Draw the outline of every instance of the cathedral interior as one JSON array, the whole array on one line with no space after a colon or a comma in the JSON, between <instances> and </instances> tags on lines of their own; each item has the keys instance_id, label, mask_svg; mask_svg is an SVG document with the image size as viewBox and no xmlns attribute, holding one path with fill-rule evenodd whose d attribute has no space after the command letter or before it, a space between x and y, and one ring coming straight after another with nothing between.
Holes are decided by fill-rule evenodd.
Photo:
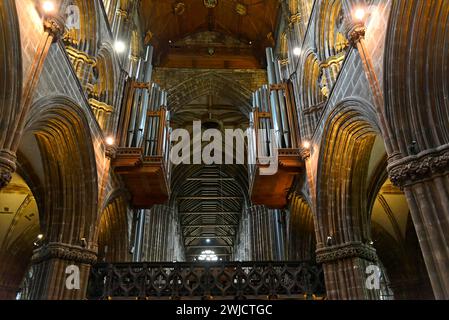
<instances>
[{"instance_id":1,"label":"cathedral interior","mask_svg":"<svg viewBox=\"0 0 449 320\"><path fill-rule=\"evenodd\" d=\"M449 300L449 0L1 0L0 13L0 300L260 299L329 300Z\"/></svg>"}]
</instances>

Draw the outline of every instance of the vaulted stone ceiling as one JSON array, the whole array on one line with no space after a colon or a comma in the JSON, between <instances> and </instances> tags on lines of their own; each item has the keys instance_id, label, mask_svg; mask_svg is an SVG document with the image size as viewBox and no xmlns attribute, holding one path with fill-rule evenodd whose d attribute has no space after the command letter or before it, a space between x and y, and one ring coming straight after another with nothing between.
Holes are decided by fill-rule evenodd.
<instances>
[{"instance_id":1,"label":"vaulted stone ceiling","mask_svg":"<svg viewBox=\"0 0 449 320\"><path fill-rule=\"evenodd\" d=\"M235 69L263 68L264 63L264 49L268 46L274 46L274 36L279 10L279 0L163 0L141 0L141 14L142 28L147 34L147 41L154 45L158 54L155 60L157 66L174 67L222 68Z\"/></svg>"}]
</instances>

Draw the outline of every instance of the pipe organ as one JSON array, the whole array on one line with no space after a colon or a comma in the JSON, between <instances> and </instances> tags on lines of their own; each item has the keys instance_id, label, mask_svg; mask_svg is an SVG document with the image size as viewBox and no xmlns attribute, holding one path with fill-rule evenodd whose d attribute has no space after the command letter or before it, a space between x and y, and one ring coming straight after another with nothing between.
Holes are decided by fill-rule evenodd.
<instances>
[{"instance_id":1,"label":"pipe organ","mask_svg":"<svg viewBox=\"0 0 449 320\"><path fill-rule=\"evenodd\" d=\"M157 204L163 204L168 200L170 192L169 186L171 167L169 159L170 151L170 113L167 109L167 92L157 84L152 82L152 46L147 46L145 57L139 60L135 77L129 78L125 91L120 121L123 129L119 134L119 147L112 164L115 171L123 180L132 197L132 203L135 209L148 209Z\"/></svg>"},{"instance_id":2,"label":"pipe organ","mask_svg":"<svg viewBox=\"0 0 449 320\"><path fill-rule=\"evenodd\" d=\"M280 71L281 70L279 62L273 58L273 49L267 48L267 68L269 84L263 86L253 94L253 111L250 116L250 120L253 134L250 138L249 149L251 161L249 171L251 200L256 205L264 205L273 209L283 209L287 204L288 193L293 184L295 177L304 172L304 151L300 144L298 117L296 112L294 96L291 82L282 79Z\"/></svg>"}]
</instances>

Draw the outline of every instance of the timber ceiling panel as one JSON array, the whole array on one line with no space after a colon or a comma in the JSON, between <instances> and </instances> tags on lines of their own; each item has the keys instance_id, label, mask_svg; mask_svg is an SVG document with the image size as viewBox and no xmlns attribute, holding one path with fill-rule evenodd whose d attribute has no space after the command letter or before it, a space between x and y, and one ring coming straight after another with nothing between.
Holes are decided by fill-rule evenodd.
<instances>
[{"instance_id":1,"label":"timber ceiling panel","mask_svg":"<svg viewBox=\"0 0 449 320\"><path fill-rule=\"evenodd\" d=\"M279 0L273 0L175 0L141 0L141 14L142 28L149 35L147 39L154 45L157 53L156 62L165 67L236 68L260 68L263 64L265 47L274 45L274 35L279 9ZM210 8L204 3L211 3Z\"/></svg>"}]
</instances>

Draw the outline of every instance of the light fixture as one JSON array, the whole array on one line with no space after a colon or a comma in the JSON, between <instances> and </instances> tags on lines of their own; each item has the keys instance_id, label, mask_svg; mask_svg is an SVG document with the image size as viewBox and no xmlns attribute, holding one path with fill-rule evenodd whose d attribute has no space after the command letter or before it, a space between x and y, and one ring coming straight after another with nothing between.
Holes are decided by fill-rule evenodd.
<instances>
[{"instance_id":1,"label":"light fixture","mask_svg":"<svg viewBox=\"0 0 449 320\"><path fill-rule=\"evenodd\" d=\"M43 234L39 234L37 237L38 240L42 240L44 237L44 235Z\"/></svg>"},{"instance_id":2,"label":"light fixture","mask_svg":"<svg viewBox=\"0 0 449 320\"><path fill-rule=\"evenodd\" d=\"M210 244L208 243L211 243L211 239L207 239L206 242L206 243Z\"/></svg>"},{"instance_id":3,"label":"light fixture","mask_svg":"<svg viewBox=\"0 0 449 320\"><path fill-rule=\"evenodd\" d=\"M303 148L309 150L311 147L311 143L308 141L304 141L303 144Z\"/></svg>"},{"instance_id":4,"label":"light fixture","mask_svg":"<svg viewBox=\"0 0 449 320\"><path fill-rule=\"evenodd\" d=\"M122 41L117 40L114 45L114 47L115 51L119 54L124 53L126 49L126 46L124 42Z\"/></svg>"},{"instance_id":5,"label":"light fixture","mask_svg":"<svg viewBox=\"0 0 449 320\"><path fill-rule=\"evenodd\" d=\"M204 250L198 258L199 261L214 262L218 261L218 256L216 255L214 251L210 250L206 250L205 252Z\"/></svg>"},{"instance_id":6,"label":"light fixture","mask_svg":"<svg viewBox=\"0 0 449 320\"><path fill-rule=\"evenodd\" d=\"M110 136L106 138L106 144L109 146L113 146L115 144L115 140L114 137Z\"/></svg>"},{"instance_id":7,"label":"light fixture","mask_svg":"<svg viewBox=\"0 0 449 320\"><path fill-rule=\"evenodd\" d=\"M45 14L50 14L55 13L56 9L55 3L52 1L44 1L42 4L42 9Z\"/></svg>"},{"instance_id":8,"label":"light fixture","mask_svg":"<svg viewBox=\"0 0 449 320\"><path fill-rule=\"evenodd\" d=\"M293 54L296 56L300 56L301 54L301 48L297 47L296 46L293 50Z\"/></svg>"},{"instance_id":9,"label":"light fixture","mask_svg":"<svg viewBox=\"0 0 449 320\"><path fill-rule=\"evenodd\" d=\"M357 8L354 12L354 18L355 18L357 22L364 22L366 16L366 12L365 9L361 8Z\"/></svg>"}]
</instances>

